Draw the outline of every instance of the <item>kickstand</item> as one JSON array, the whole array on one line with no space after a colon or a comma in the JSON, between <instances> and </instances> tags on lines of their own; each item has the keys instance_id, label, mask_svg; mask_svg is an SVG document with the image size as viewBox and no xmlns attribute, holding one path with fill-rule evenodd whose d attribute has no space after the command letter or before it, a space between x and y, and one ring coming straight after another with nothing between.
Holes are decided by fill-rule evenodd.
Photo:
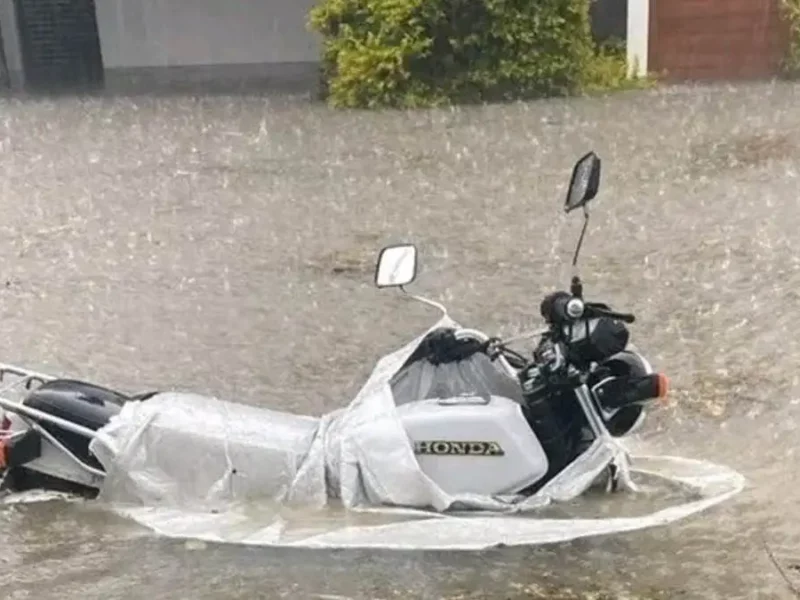
<instances>
[{"instance_id":1,"label":"kickstand","mask_svg":"<svg viewBox=\"0 0 800 600\"><path fill-rule=\"evenodd\" d=\"M616 493L619 488L619 469L613 463L608 465L607 469L608 473L608 477L606 485L606 493Z\"/></svg>"},{"instance_id":2,"label":"kickstand","mask_svg":"<svg viewBox=\"0 0 800 600\"><path fill-rule=\"evenodd\" d=\"M639 492L640 488L633 482L630 472L630 460L627 452L623 447L618 447L619 452L615 458L609 463L608 468L609 477L606 487L607 492L614 493L622 489L633 492Z\"/></svg>"}]
</instances>

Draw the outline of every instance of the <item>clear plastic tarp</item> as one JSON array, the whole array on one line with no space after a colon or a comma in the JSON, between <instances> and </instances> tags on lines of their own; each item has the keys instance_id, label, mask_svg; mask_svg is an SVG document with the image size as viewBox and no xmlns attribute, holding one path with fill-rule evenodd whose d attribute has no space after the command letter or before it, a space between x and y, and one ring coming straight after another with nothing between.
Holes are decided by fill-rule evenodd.
<instances>
[{"instance_id":1,"label":"clear plastic tarp","mask_svg":"<svg viewBox=\"0 0 800 600\"><path fill-rule=\"evenodd\" d=\"M443 385L456 396L461 381L471 393L496 393L499 385L511 398L515 387L479 355L460 363L435 366L425 363L394 378L428 332L380 360L350 405L319 418L257 408L193 394L163 393L144 402L127 404L90 445L108 473L98 500L107 506L166 536L248 544L307 546L367 546L393 548L482 548L497 545L539 544L663 525L704 510L737 494L744 486L744 477L727 467L682 458L632 455L616 439L600 439L532 497L449 496L422 472L395 409L399 403L440 393ZM667 506L630 517L588 518L546 518L540 511L551 504L573 500L603 479L611 462L622 472L623 494L636 494L636 476L656 477L687 491ZM458 326L446 316L431 328Z\"/></svg>"}]
</instances>

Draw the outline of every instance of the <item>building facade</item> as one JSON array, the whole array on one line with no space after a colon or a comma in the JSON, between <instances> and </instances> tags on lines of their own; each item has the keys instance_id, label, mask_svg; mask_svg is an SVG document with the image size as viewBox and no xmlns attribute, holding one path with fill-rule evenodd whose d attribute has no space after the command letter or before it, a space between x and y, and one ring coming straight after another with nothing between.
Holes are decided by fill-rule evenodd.
<instances>
[{"instance_id":1,"label":"building facade","mask_svg":"<svg viewBox=\"0 0 800 600\"><path fill-rule=\"evenodd\" d=\"M307 15L314 0L10 0L0 0L0 29L9 77L13 87L51 87L55 82L112 88L140 87L164 83L232 86L247 85L304 86L315 80L319 55L319 40L307 27Z\"/></svg>"}]
</instances>

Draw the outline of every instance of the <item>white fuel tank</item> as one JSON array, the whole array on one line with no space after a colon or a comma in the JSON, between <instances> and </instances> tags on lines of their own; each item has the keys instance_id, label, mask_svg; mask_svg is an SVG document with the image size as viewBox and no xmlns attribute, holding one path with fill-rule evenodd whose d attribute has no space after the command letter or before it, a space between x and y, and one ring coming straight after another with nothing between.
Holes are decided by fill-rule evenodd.
<instances>
[{"instance_id":1,"label":"white fuel tank","mask_svg":"<svg viewBox=\"0 0 800 600\"><path fill-rule=\"evenodd\" d=\"M397 410L407 433L414 445L414 450L421 469L447 493L474 493L483 495L510 494L516 493L537 482L547 473L549 466L546 454L527 422L518 403L510 399L498 396L485 397L460 396L452 398L423 400L402 405Z\"/></svg>"}]
</instances>

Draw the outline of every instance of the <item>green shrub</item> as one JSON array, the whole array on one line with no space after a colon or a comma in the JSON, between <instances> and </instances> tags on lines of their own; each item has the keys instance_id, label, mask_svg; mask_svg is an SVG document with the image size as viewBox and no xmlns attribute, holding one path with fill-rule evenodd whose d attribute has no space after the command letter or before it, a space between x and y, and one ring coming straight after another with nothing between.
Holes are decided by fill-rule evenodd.
<instances>
[{"instance_id":1,"label":"green shrub","mask_svg":"<svg viewBox=\"0 0 800 600\"><path fill-rule=\"evenodd\" d=\"M612 90L639 89L653 87L656 83L656 79L650 76L628 78L627 50L624 40L610 39L597 46L582 76L582 91L586 93L597 93Z\"/></svg>"},{"instance_id":2,"label":"green shrub","mask_svg":"<svg viewBox=\"0 0 800 600\"><path fill-rule=\"evenodd\" d=\"M618 87L627 80L624 52L600 50L593 43L589 15L589 0L322 0L310 13L310 25L323 36L322 74L324 91L331 105L346 107L420 107L455 102L495 101L568 94Z\"/></svg>"},{"instance_id":3,"label":"green shrub","mask_svg":"<svg viewBox=\"0 0 800 600\"><path fill-rule=\"evenodd\" d=\"M786 55L784 58L782 66L783 75L789 78L798 78L800 75L800 0L781 0L781 5L782 13L788 24L789 30L789 47Z\"/></svg>"}]
</instances>

